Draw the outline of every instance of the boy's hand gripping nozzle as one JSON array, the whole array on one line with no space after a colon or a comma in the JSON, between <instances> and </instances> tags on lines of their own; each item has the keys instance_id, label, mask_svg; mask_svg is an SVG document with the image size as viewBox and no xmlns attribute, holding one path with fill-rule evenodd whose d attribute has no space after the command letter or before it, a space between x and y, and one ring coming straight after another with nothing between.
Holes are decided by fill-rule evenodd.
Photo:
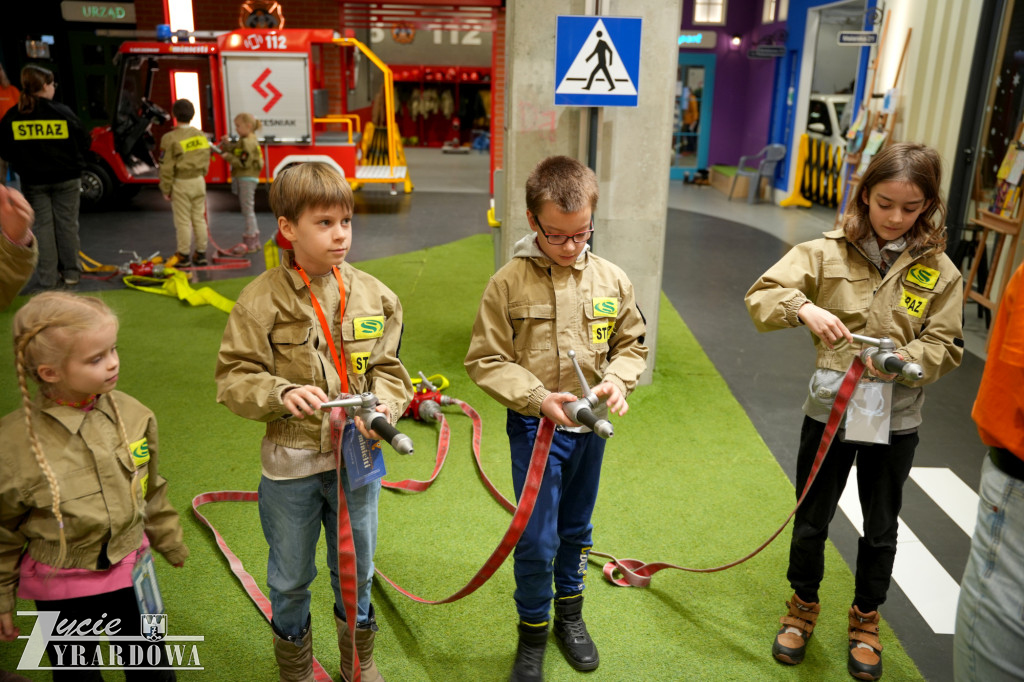
<instances>
[{"instance_id":1,"label":"boy's hand gripping nozzle","mask_svg":"<svg viewBox=\"0 0 1024 682\"><path fill-rule=\"evenodd\" d=\"M379 402L375 394L368 392L321 403L320 410L327 409L334 407L343 407L351 418L357 416L365 423L367 429L376 432L384 440L390 443L393 448L401 454L413 454L413 443L410 437L402 433L392 426L384 414L375 410Z\"/></svg>"},{"instance_id":2,"label":"boy's hand gripping nozzle","mask_svg":"<svg viewBox=\"0 0 1024 682\"><path fill-rule=\"evenodd\" d=\"M607 439L614 435L612 425L607 419L600 419L593 413L591 408L597 405L600 400L591 390L577 361L575 351L569 350L568 355L576 371L583 395L582 399L562 404L563 410L571 421L588 427L602 438Z\"/></svg>"},{"instance_id":3,"label":"boy's hand gripping nozzle","mask_svg":"<svg viewBox=\"0 0 1024 682\"><path fill-rule=\"evenodd\" d=\"M876 370L898 374L908 380L920 380L924 375L922 367L918 364L904 360L894 353L895 345L891 338L885 336L877 338L856 334L852 334L853 339L868 345L861 352L861 357L865 362L870 357Z\"/></svg>"}]
</instances>

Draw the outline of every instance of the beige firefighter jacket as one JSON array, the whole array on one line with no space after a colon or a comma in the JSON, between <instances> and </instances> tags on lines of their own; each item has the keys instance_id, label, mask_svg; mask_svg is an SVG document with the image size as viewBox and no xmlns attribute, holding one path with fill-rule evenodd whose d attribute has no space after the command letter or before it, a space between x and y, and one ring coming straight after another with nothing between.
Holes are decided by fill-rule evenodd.
<instances>
[{"instance_id":1,"label":"beige firefighter jacket","mask_svg":"<svg viewBox=\"0 0 1024 682\"><path fill-rule=\"evenodd\" d=\"M944 253L935 251L913 252L908 248L898 258L884 276L856 244L849 243L841 229L824 233L823 238L797 245L758 279L746 294L745 303L759 332L802 326L796 312L809 301L838 316L851 332L873 337L889 336L894 342L899 355L922 366L925 375L919 382L899 378L894 395L893 430L915 427L920 421L920 407L923 401L921 387L936 380L960 364L963 353L962 324L962 274ZM842 342L830 349L813 333L817 369L845 373L863 345ZM821 394L810 399L823 398L828 405L835 396Z\"/></svg>"},{"instance_id":2,"label":"beige firefighter jacket","mask_svg":"<svg viewBox=\"0 0 1024 682\"><path fill-rule=\"evenodd\" d=\"M224 149L223 157L230 164L232 175L237 178L245 177L258 178L263 167L263 158L259 142L255 135L250 134L226 145Z\"/></svg>"},{"instance_id":3,"label":"beige firefighter jacket","mask_svg":"<svg viewBox=\"0 0 1024 682\"><path fill-rule=\"evenodd\" d=\"M0 310L6 309L18 294L33 272L38 261L38 243L34 235L29 246L22 246L13 243L0 233Z\"/></svg>"},{"instance_id":4,"label":"beige firefighter jacket","mask_svg":"<svg viewBox=\"0 0 1024 682\"><path fill-rule=\"evenodd\" d=\"M308 291L299 273L293 267L293 252L285 250L281 265L260 275L244 288L232 310L224 333L216 367L217 400L239 416L267 423L266 438L274 444L306 450L331 451L329 420L320 411L306 418L283 418L288 413L282 402L282 391L299 386L317 385L332 399L341 393L341 383ZM347 297L343 320L339 318L340 299L336 279L330 274L311 278L312 289L331 324L335 344L341 342L350 394L372 392L389 408L392 425L398 421L412 397L412 383L398 356L403 328L401 302L391 290L374 277L344 262L339 268Z\"/></svg>"},{"instance_id":5,"label":"beige firefighter jacket","mask_svg":"<svg viewBox=\"0 0 1024 682\"><path fill-rule=\"evenodd\" d=\"M165 196L171 195L174 180L204 177L209 169L211 146L205 134L196 128L187 125L177 127L163 135L160 143L159 186L161 193Z\"/></svg>"},{"instance_id":6,"label":"beige firefighter jacket","mask_svg":"<svg viewBox=\"0 0 1024 682\"><path fill-rule=\"evenodd\" d=\"M515 243L512 260L492 276L484 291L464 364L471 379L491 396L510 409L528 416L540 416L540 404L550 392L569 392L580 397L582 389L566 351L573 349L591 387L604 380L616 384L625 396L632 391L645 368L648 349L644 344L645 322L635 300L633 286L619 267L585 250L571 266L555 265L538 247L533 233Z\"/></svg>"},{"instance_id":7,"label":"beige firefighter jacket","mask_svg":"<svg viewBox=\"0 0 1024 682\"><path fill-rule=\"evenodd\" d=\"M152 412L131 396L115 391L99 396L93 409L87 412L53 402L39 394L34 400L32 426L58 482L65 534L68 547L66 558L58 568L96 568L103 552L111 565L140 548L145 531L153 548L173 564L182 563L189 554L179 517L167 496L167 482L158 472L157 422ZM25 548L36 561L55 566L59 555L59 527L52 510L51 490L30 446L23 408L0 419L0 442L4 442L4 456L0 458L0 614L13 610L21 557ZM112 400L116 400L131 449L129 454L116 421Z\"/></svg>"}]
</instances>

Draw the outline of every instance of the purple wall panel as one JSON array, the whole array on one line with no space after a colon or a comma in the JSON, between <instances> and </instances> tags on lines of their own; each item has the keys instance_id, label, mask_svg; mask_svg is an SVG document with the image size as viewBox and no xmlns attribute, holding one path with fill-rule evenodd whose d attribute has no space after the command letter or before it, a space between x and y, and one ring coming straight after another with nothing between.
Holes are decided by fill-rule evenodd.
<instances>
[{"instance_id":1,"label":"purple wall panel","mask_svg":"<svg viewBox=\"0 0 1024 682\"><path fill-rule=\"evenodd\" d=\"M774 80L777 60L749 59L746 53L761 36L773 33L786 25L781 23L766 25L760 23L763 0L732 0L728 1L726 25L717 27L693 25L693 2L685 0L681 30L716 30L719 34L716 49L716 77L712 116L713 120L708 160L709 165L721 164L735 165L741 155L755 153L768 143ZM735 34L742 36L741 46L733 48L729 39Z\"/></svg>"}]
</instances>

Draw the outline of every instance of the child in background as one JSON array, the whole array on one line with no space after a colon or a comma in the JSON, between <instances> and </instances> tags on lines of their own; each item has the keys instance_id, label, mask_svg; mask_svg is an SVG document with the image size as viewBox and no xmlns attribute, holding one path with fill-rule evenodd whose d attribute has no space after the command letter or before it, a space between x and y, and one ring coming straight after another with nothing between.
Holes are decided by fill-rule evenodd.
<instances>
[{"instance_id":1,"label":"child in background","mask_svg":"<svg viewBox=\"0 0 1024 682\"><path fill-rule=\"evenodd\" d=\"M22 92L17 106L10 108L0 121L0 154L19 176L21 190L35 213L34 232L38 247L38 263L34 274L38 288L45 290L77 286L81 277L80 256L79 213L82 189L81 173L89 156L91 138L74 112L68 107L55 100L57 84L53 72L35 64L27 64L21 71Z\"/></svg>"},{"instance_id":2,"label":"child in background","mask_svg":"<svg viewBox=\"0 0 1024 682\"><path fill-rule=\"evenodd\" d=\"M626 399L646 367L645 322L636 302L632 285L621 268L590 253L587 242L593 231L593 213L599 197L596 174L573 158L558 156L545 159L533 170L526 182L527 219L533 232L515 243L512 259L492 277L484 291L465 363L470 379L506 407L514 489L518 500L521 496L541 416L557 424L535 509L514 553L515 601L519 617L517 652L511 682L541 682L552 597L555 605L554 634L570 666L583 671L597 669L599 654L582 618L584 582L593 529L591 518L597 494L605 440L568 419L562 405L575 399L581 388L566 351L573 349L595 394L607 399L607 409L622 416L628 409Z\"/></svg>"},{"instance_id":3,"label":"child in background","mask_svg":"<svg viewBox=\"0 0 1024 682\"><path fill-rule=\"evenodd\" d=\"M243 243L247 253L256 253L259 249L259 239L260 235L255 212L255 194L263 164L262 152L255 132L261 129L261 123L248 113L241 113L233 120L239 139L233 142L226 136L221 140L220 149L221 156L231 165L233 192L239 196L241 212L245 220L245 230L243 236Z\"/></svg>"},{"instance_id":4,"label":"child in background","mask_svg":"<svg viewBox=\"0 0 1024 682\"><path fill-rule=\"evenodd\" d=\"M4 455L0 460L0 640L11 641L19 635L11 620L16 597L35 600L39 611L60 611L60 619L120 621L119 636L141 635L140 610L133 585L133 569L151 545L175 566L182 566L189 552L178 515L167 498L167 481L158 473L157 426L153 413L129 395L115 391L119 368L117 346L118 320L102 300L49 291L33 298L16 313L13 324L17 373L24 406L0 420L0 442L4 442ZM127 680L174 680L174 671L127 670ZM169 665L160 643L151 645L159 651L159 666ZM28 376L41 386L34 399L29 392ZM54 667L60 659L52 644L46 650Z\"/></svg>"},{"instance_id":5,"label":"child in background","mask_svg":"<svg viewBox=\"0 0 1024 682\"><path fill-rule=\"evenodd\" d=\"M195 114L194 106L189 100L179 99L171 107L177 126L164 134L160 141L159 187L166 200L171 202L177 242L177 253L168 260L168 265L179 267L207 265L206 252L208 241L208 228L205 213L206 190L205 176L209 168L211 145L202 131L189 125ZM190 257L190 246L194 239L195 249Z\"/></svg>"},{"instance_id":6,"label":"child in background","mask_svg":"<svg viewBox=\"0 0 1024 682\"><path fill-rule=\"evenodd\" d=\"M310 162L290 167L275 178L269 198L281 233L290 243L280 265L260 275L244 288L229 316L217 362L218 400L241 417L267 422L261 449L262 475L259 486L259 516L269 548L268 579L273 615L274 648L282 682L311 682L313 678L309 587L316 574L315 559L321 524L325 531L343 680L353 680L352 634L347 623L339 583L337 523L338 485L328 412L318 412L321 403L342 393L374 392L380 402L377 408L394 425L412 398L412 383L398 356L402 332L402 308L397 296L380 281L344 262L351 244L354 200L346 179L327 164ZM354 625L362 681L382 681L373 657L376 621L370 598L374 570L380 478L353 489L346 469L341 480L351 522L357 562L357 621ZM363 438L378 439L357 417L355 425Z\"/></svg>"},{"instance_id":7,"label":"child in background","mask_svg":"<svg viewBox=\"0 0 1024 682\"><path fill-rule=\"evenodd\" d=\"M839 385L862 345L853 343L851 333L893 339L900 358L920 364L925 378L914 381L883 372L869 361L857 392L875 396L890 417L888 431L875 434L872 443L845 441L855 412L849 409L813 484L794 518L788 575L794 593L773 644L773 657L786 664L800 664L820 611L818 591L824 572L824 549L829 527L854 460L864 521L863 536L859 541L853 605L849 609L848 671L857 679L876 680L883 674L878 609L887 597L897 545L898 516L902 505L902 490L913 463L924 397L922 388L958 366L963 355L961 273L945 254L945 205L940 195L941 160L935 151L920 144L892 144L875 156L851 196L841 229L824 233L823 238L798 245L758 279L746 294L747 308L759 331L807 326L818 354L806 401L797 462L796 492L804 490Z\"/></svg>"}]
</instances>

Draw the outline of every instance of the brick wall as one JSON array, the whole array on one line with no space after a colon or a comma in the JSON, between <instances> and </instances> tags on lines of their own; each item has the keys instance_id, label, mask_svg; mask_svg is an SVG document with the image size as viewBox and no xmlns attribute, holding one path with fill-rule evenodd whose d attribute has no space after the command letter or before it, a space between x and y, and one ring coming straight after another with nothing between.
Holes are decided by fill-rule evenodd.
<instances>
[{"instance_id":1,"label":"brick wall","mask_svg":"<svg viewBox=\"0 0 1024 682\"><path fill-rule=\"evenodd\" d=\"M336 0L283 0L282 4L285 20L285 28L339 28L339 8ZM228 30L239 28L240 1L216 2L199 2L193 0L193 11L196 30ZM163 0L140 0L149 3L162 3Z\"/></svg>"},{"instance_id":2,"label":"brick wall","mask_svg":"<svg viewBox=\"0 0 1024 682\"><path fill-rule=\"evenodd\" d=\"M283 0L282 5L286 22L286 28L339 28L340 15L337 0ZM231 1L201 2L193 0L193 13L195 28L199 30L231 30L239 27L239 13L241 4L239 0ZM165 11L165 0L135 0L137 25L140 30L153 30L157 24L164 23Z\"/></svg>"},{"instance_id":3,"label":"brick wall","mask_svg":"<svg viewBox=\"0 0 1024 682\"><path fill-rule=\"evenodd\" d=\"M158 24L165 23L165 15L164 0L136 0L135 4L136 18L136 25L139 30L154 30Z\"/></svg>"}]
</instances>

